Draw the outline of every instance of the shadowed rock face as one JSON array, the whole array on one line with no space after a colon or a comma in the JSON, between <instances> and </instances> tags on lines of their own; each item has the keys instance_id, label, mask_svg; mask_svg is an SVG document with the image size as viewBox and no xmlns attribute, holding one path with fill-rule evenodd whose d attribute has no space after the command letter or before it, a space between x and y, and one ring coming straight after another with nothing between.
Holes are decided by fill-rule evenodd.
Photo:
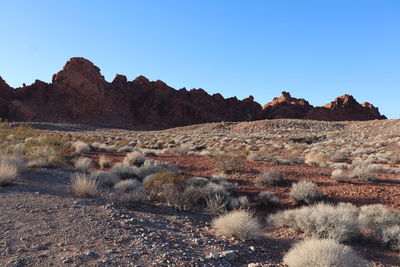
<instances>
[{"instance_id":1,"label":"shadowed rock face","mask_svg":"<svg viewBox=\"0 0 400 267\"><path fill-rule=\"evenodd\" d=\"M11 121L35 121L96 124L141 129L156 129L200 123L220 121L248 121L269 118L300 118L324 120L359 120L380 119L384 118L374 106L368 103L358 104L352 97L347 95L339 98L323 107L315 108L303 99L292 98L289 93L284 92L280 98L276 98L262 108L251 96L243 100L239 100L235 97L225 99L219 94L210 95L201 89L194 89L189 91L185 89L175 90L159 80L153 82L142 76L130 81L123 75L117 75L111 83L107 82L101 74L99 68L89 61L83 58L71 58L61 71L53 75L52 82L47 83L37 80L31 85L13 89L0 77L0 116Z\"/></svg>"}]
</instances>

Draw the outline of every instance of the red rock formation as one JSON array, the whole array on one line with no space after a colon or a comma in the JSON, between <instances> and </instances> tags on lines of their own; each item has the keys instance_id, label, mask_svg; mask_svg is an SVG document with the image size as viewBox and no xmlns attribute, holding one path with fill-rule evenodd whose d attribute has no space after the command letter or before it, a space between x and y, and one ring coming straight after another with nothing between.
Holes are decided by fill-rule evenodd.
<instances>
[{"instance_id":1,"label":"red rock formation","mask_svg":"<svg viewBox=\"0 0 400 267\"><path fill-rule=\"evenodd\" d=\"M289 93L284 92L280 98L276 98L262 108L251 96L243 100L239 100L235 97L225 99L219 94L210 95L202 89L193 89L189 91L185 89L175 90L161 81L150 81L143 76L138 76L134 81L127 81L126 76L116 75L111 83L107 82L101 74L99 68L89 61L83 58L73 58L66 63L62 70L53 76L51 84L37 80L31 85L12 90L0 77L0 116L12 121L37 121L93 124L141 129L157 129L199 123L221 121L245 121L269 118L300 118L329 120L356 119L378 119L383 118L379 113L378 109L367 103L359 104L353 99L348 97L344 99L340 98L322 108L313 108L308 102L303 99L292 98Z\"/></svg>"},{"instance_id":2,"label":"red rock formation","mask_svg":"<svg viewBox=\"0 0 400 267\"><path fill-rule=\"evenodd\" d=\"M305 114L313 108L306 100L302 99L292 98L290 93L283 91L280 98L274 98L271 102L264 105L263 110L265 118L269 119L286 118L295 118L299 119L304 118Z\"/></svg>"},{"instance_id":3,"label":"red rock formation","mask_svg":"<svg viewBox=\"0 0 400 267\"><path fill-rule=\"evenodd\" d=\"M333 101L321 107L312 107L307 101L303 99L292 98L290 94L286 92L282 92L282 96L278 98L274 98L272 102L264 105L263 110L266 118L270 119L283 118L291 118L306 119L330 121L346 121L383 119L387 118L384 116L380 115L379 110L371 104L367 103L360 104L350 95L344 95L337 98Z\"/></svg>"},{"instance_id":4,"label":"red rock formation","mask_svg":"<svg viewBox=\"0 0 400 267\"><path fill-rule=\"evenodd\" d=\"M387 117L380 115L378 108L375 108L372 104L366 103L360 104L350 95L346 94L337 98L333 101L327 104L322 107L317 107L309 111L304 118L307 119L325 120L334 121L355 121L363 120L384 119Z\"/></svg>"},{"instance_id":5,"label":"red rock formation","mask_svg":"<svg viewBox=\"0 0 400 267\"><path fill-rule=\"evenodd\" d=\"M215 121L239 121L262 119L261 106L250 98L241 101L235 98L225 99L218 95L211 96L201 89L188 91L186 89L176 90L168 86L162 81L151 82L141 75L129 83L124 75L117 75L111 83L106 82L104 78L100 73L100 69L84 58L73 58L66 63L62 70L53 76L52 83L49 84L39 81L29 86L15 89L15 95L7 101L7 110L2 110L1 115L12 121L34 121L84 123L146 129L162 128Z\"/></svg>"}]
</instances>

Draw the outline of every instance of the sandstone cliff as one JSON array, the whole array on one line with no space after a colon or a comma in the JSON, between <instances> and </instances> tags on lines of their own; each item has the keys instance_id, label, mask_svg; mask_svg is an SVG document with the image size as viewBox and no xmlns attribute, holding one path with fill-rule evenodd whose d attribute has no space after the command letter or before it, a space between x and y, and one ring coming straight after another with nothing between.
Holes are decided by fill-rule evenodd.
<instances>
[{"instance_id":1,"label":"sandstone cliff","mask_svg":"<svg viewBox=\"0 0 400 267\"><path fill-rule=\"evenodd\" d=\"M151 81L141 75L130 82L124 75L116 75L112 82L107 82L101 74L99 68L89 61L83 58L71 58L61 71L53 75L51 84L37 80L31 85L13 89L0 77L0 116L11 121L37 121L93 124L141 129L158 129L200 123L222 121L246 121L263 119L286 118L298 118L322 120L360 120L383 119L377 108L368 103L358 104L353 97L346 95L324 106L315 108L303 99L292 98L289 93L284 92L280 98L276 98L271 102L262 107L250 96L243 100L239 100L235 97L225 99L219 94L210 95L202 89L193 89L189 91L185 89L175 90L159 80Z\"/></svg>"}]
</instances>

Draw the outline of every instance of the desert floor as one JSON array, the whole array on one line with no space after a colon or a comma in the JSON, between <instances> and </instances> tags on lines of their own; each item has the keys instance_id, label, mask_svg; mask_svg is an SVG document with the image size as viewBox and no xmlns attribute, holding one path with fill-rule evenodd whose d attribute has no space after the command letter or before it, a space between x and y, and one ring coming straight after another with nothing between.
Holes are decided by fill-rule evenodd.
<instances>
[{"instance_id":1,"label":"desert floor","mask_svg":"<svg viewBox=\"0 0 400 267\"><path fill-rule=\"evenodd\" d=\"M371 204L380 204L398 210L400 205L400 120L360 122L322 122L295 120L264 121L231 123L227 122L203 124L157 131L137 131L78 125L39 123L24 124L44 135L54 136L63 140L68 158L55 166L39 166L32 164L24 170L12 185L0 187L0 266L249 266L285 266L282 261L283 256L295 242L310 235L294 229L275 227L267 223L267 217L277 211L301 207L290 197L291 185L303 180L315 182L319 192L324 194L323 201L329 203L350 202L358 207ZM237 186L234 190L234 196L248 196L249 206L264 227L259 239L251 240L242 240L217 236L212 228L213 215L203 211L180 210L157 200L148 201L129 207L112 205L113 187L100 187L95 197L82 197L74 193L71 184L71 176L76 172L72 163L79 157L86 157L94 160L90 172L99 171L98 158L105 155L113 165L123 161L129 148L139 150L149 160L169 163L178 167L180 175L186 177L209 177L225 172L224 176ZM400 266L400 254L366 238L347 244L374 266ZM344 183L331 178L332 170L340 169L349 174L356 159L362 160L372 173L377 176L378 180L367 180L351 178ZM260 185L256 183L257 176L264 170L278 170L285 179L280 185ZM256 200L256 196L263 191L273 192L282 201L279 205L263 207ZM75 141L104 144L103 148L93 144L91 151L76 152L73 147ZM30 141L20 139L16 133L14 137L8 137L2 142L9 146ZM317 156L312 160L306 158L313 153ZM231 170L226 169L227 164L235 164ZM108 166L102 171L111 171ZM22 124L14 123L11 127Z\"/></svg>"}]
</instances>

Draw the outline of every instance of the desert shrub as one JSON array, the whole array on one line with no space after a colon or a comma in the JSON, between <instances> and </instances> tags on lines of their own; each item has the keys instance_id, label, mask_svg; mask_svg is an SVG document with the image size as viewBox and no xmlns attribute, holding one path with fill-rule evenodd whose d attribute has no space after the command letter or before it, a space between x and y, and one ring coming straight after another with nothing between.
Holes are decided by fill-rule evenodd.
<instances>
[{"instance_id":1,"label":"desert shrub","mask_svg":"<svg viewBox=\"0 0 400 267\"><path fill-rule=\"evenodd\" d=\"M5 162L16 167L19 173L25 170L26 166L25 161L20 158L16 156L11 156L12 155L8 156L0 156L0 162Z\"/></svg>"},{"instance_id":2,"label":"desert shrub","mask_svg":"<svg viewBox=\"0 0 400 267\"><path fill-rule=\"evenodd\" d=\"M135 179L126 179L128 180L124 180L120 181L114 185L114 189L119 192L126 192L124 193L130 192L134 192L141 191L145 192L145 188L143 187L142 183Z\"/></svg>"},{"instance_id":3,"label":"desert shrub","mask_svg":"<svg viewBox=\"0 0 400 267\"><path fill-rule=\"evenodd\" d=\"M89 158L84 157L81 157L77 160L76 160L74 165L76 170L83 173L88 172L92 165L93 161Z\"/></svg>"},{"instance_id":4,"label":"desert shrub","mask_svg":"<svg viewBox=\"0 0 400 267\"><path fill-rule=\"evenodd\" d=\"M174 146L170 146L161 150L160 154L168 154L172 155L174 154L178 154L178 147L175 146L177 145L172 145Z\"/></svg>"},{"instance_id":5,"label":"desert shrub","mask_svg":"<svg viewBox=\"0 0 400 267\"><path fill-rule=\"evenodd\" d=\"M237 184L235 183L229 182L227 178L224 176L220 174L216 174L212 176L211 181L212 182L219 185L223 187L227 190L235 190L237 188Z\"/></svg>"},{"instance_id":6,"label":"desert shrub","mask_svg":"<svg viewBox=\"0 0 400 267\"><path fill-rule=\"evenodd\" d=\"M224 197L230 196L229 195L229 191L222 185L214 182L210 182L201 188L201 190L202 194L207 197L217 195Z\"/></svg>"},{"instance_id":7,"label":"desert shrub","mask_svg":"<svg viewBox=\"0 0 400 267\"><path fill-rule=\"evenodd\" d=\"M146 160L142 166L138 170L138 176L142 179L150 175L166 171L171 171L177 173L179 172L179 168L174 165L167 163L161 162L154 160Z\"/></svg>"},{"instance_id":8,"label":"desert shrub","mask_svg":"<svg viewBox=\"0 0 400 267\"><path fill-rule=\"evenodd\" d=\"M241 240L254 239L258 237L262 229L262 228L258 220L251 212L244 210L235 210L223 215L222 215L213 220L212 225L213 229L216 231L217 235L228 237L233 237Z\"/></svg>"},{"instance_id":9,"label":"desert shrub","mask_svg":"<svg viewBox=\"0 0 400 267\"><path fill-rule=\"evenodd\" d=\"M390 248L396 250L400 250L400 211L393 210L380 204L374 204L361 207L358 218L361 225L363 229L375 239Z\"/></svg>"},{"instance_id":10,"label":"desert shrub","mask_svg":"<svg viewBox=\"0 0 400 267\"><path fill-rule=\"evenodd\" d=\"M265 186L266 185L276 185L283 181L284 177L283 176L280 172L272 170L268 170L260 173L256 178L256 183L259 185Z\"/></svg>"},{"instance_id":11,"label":"desert shrub","mask_svg":"<svg viewBox=\"0 0 400 267\"><path fill-rule=\"evenodd\" d=\"M9 143L22 141L26 139L26 138L35 137L39 136L40 132L38 130L22 125L15 126L11 125L7 122L1 122L0 131L0 143Z\"/></svg>"},{"instance_id":12,"label":"desert shrub","mask_svg":"<svg viewBox=\"0 0 400 267\"><path fill-rule=\"evenodd\" d=\"M129 208L136 205L140 203L143 203L147 201L147 197L146 193L139 191L137 192L132 192L126 193L122 192L116 192L112 194L110 199L112 204L116 206L128 207Z\"/></svg>"},{"instance_id":13,"label":"desert shrub","mask_svg":"<svg viewBox=\"0 0 400 267\"><path fill-rule=\"evenodd\" d=\"M0 157L0 186L4 186L12 184L17 178L19 176L20 170L17 164L15 164L11 161L8 161L6 157L2 157L1 159Z\"/></svg>"},{"instance_id":14,"label":"desert shrub","mask_svg":"<svg viewBox=\"0 0 400 267\"><path fill-rule=\"evenodd\" d=\"M159 150L153 149L142 149L142 153L146 156L157 156L157 155L159 152Z\"/></svg>"},{"instance_id":15,"label":"desert shrub","mask_svg":"<svg viewBox=\"0 0 400 267\"><path fill-rule=\"evenodd\" d=\"M181 208L184 210L201 210L205 204L204 196L202 194L199 189L192 186L187 186L189 187L185 187L185 188L181 194L181 204L182 204Z\"/></svg>"},{"instance_id":16,"label":"desert shrub","mask_svg":"<svg viewBox=\"0 0 400 267\"><path fill-rule=\"evenodd\" d=\"M379 178L376 174L372 173L371 172L370 170L362 168L363 167L357 167L353 169L351 173L351 177L361 179L359 180L371 181L375 181L379 179Z\"/></svg>"},{"instance_id":17,"label":"desert shrub","mask_svg":"<svg viewBox=\"0 0 400 267\"><path fill-rule=\"evenodd\" d=\"M252 151L247 155L247 159L249 160L260 161L267 161L272 162L275 158L274 154L266 151Z\"/></svg>"},{"instance_id":18,"label":"desert shrub","mask_svg":"<svg viewBox=\"0 0 400 267\"><path fill-rule=\"evenodd\" d=\"M181 155L188 155L188 154L190 150L190 145L188 144L180 144L177 148L177 153Z\"/></svg>"},{"instance_id":19,"label":"desert shrub","mask_svg":"<svg viewBox=\"0 0 400 267\"><path fill-rule=\"evenodd\" d=\"M292 156L288 156L284 157L279 156L277 157L271 158L271 159L267 161L269 161L273 164L278 165L287 165L298 164L302 164L304 163L304 159L299 157Z\"/></svg>"},{"instance_id":20,"label":"desert shrub","mask_svg":"<svg viewBox=\"0 0 400 267\"><path fill-rule=\"evenodd\" d=\"M98 161L98 165L99 165L101 169L109 168L111 165L111 159L108 157L104 155L100 155Z\"/></svg>"},{"instance_id":21,"label":"desert shrub","mask_svg":"<svg viewBox=\"0 0 400 267\"><path fill-rule=\"evenodd\" d=\"M175 184L171 183L165 183L160 186L158 194L159 199L163 200L167 205L179 206L180 202L180 197L181 199L180 193L178 189Z\"/></svg>"},{"instance_id":22,"label":"desert shrub","mask_svg":"<svg viewBox=\"0 0 400 267\"><path fill-rule=\"evenodd\" d=\"M237 172L241 172L243 169L243 164L244 160L243 157L235 155L223 154L217 156L218 166L219 169L223 172L229 174Z\"/></svg>"},{"instance_id":23,"label":"desert shrub","mask_svg":"<svg viewBox=\"0 0 400 267\"><path fill-rule=\"evenodd\" d=\"M200 195L200 204L204 204L207 212L211 214L220 214L225 212L230 209L234 209L247 207L249 201L244 197L234 198L230 196L232 190L236 189L237 185L228 181L225 177L218 175L214 175L210 180L206 180L197 178L197 180L189 179L189 181L185 180L185 184L197 190Z\"/></svg>"},{"instance_id":24,"label":"desert shrub","mask_svg":"<svg viewBox=\"0 0 400 267\"><path fill-rule=\"evenodd\" d=\"M261 204L261 206L267 207L277 205L279 205L281 202L277 197L275 193L267 191L263 191L265 192L260 192L255 199L257 201Z\"/></svg>"},{"instance_id":25,"label":"desert shrub","mask_svg":"<svg viewBox=\"0 0 400 267\"><path fill-rule=\"evenodd\" d=\"M381 204L371 204L373 205L368 205L361 207L359 214L359 219L361 226L367 229L378 231L377 229L381 229L396 225L400 225L400 212L391 209Z\"/></svg>"},{"instance_id":26,"label":"desert shrub","mask_svg":"<svg viewBox=\"0 0 400 267\"><path fill-rule=\"evenodd\" d=\"M180 175L175 172L169 171L164 171L153 175L147 179L143 181L143 184L146 189L157 194L160 192L160 188L165 184L172 184L178 190L179 190L183 187L184 179L183 177L179 176Z\"/></svg>"},{"instance_id":27,"label":"desert shrub","mask_svg":"<svg viewBox=\"0 0 400 267\"><path fill-rule=\"evenodd\" d=\"M222 195L216 194L210 194L212 195L208 195L205 197L206 205L206 212L212 215L217 215L221 214L226 213L227 209L227 202L226 198Z\"/></svg>"},{"instance_id":28,"label":"desert shrub","mask_svg":"<svg viewBox=\"0 0 400 267\"><path fill-rule=\"evenodd\" d=\"M345 267L349 266L356 267L368 267L368 263L358 255L349 247L338 243L334 240L328 239L317 239L314 238L303 240L297 243L285 254L283 259L284 263L290 267L302 267L306 266L321 267L335 266L340 267Z\"/></svg>"},{"instance_id":29,"label":"desert shrub","mask_svg":"<svg viewBox=\"0 0 400 267\"><path fill-rule=\"evenodd\" d=\"M162 201L168 205L172 206L180 210L201 210L205 204L204 196L202 194L199 189L192 186L190 186L183 188L178 188L175 184L171 183L165 183L167 184L162 184L157 195L158 199Z\"/></svg>"},{"instance_id":30,"label":"desert shrub","mask_svg":"<svg viewBox=\"0 0 400 267\"><path fill-rule=\"evenodd\" d=\"M384 244L391 249L392 249L396 251L400 251L400 225L394 225L383 229L383 230L381 234L381 239Z\"/></svg>"},{"instance_id":31,"label":"desert shrub","mask_svg":"<svg viewBox=\"0 0 400 267\"><path fill-rule=\"evenodd\" d=\"M279 212L269 216L268 221L271 225L278 227L286 227L295 229L322 238L328 238L336 240L339 242L347 241L356 238L360 231L357 216L351 206L345 207L343 204L339 206L322 203L311 206L305 206L301 208Z\"/></svg>"},{"instance_id":32,"label":"desert shrub","mask_svg":"<svg viewBox=\"0 0 400 267\"><path fill-rule=\"evenodd\" d=\"M366 163L361 160L354 160L352 164L352 168L351 177L353 178L357 178L361 180L372 181L378 180L379 178L376 174L372 173L367 163Z\"/></svg>"},{"instance_id":33,"label":"desert shrub","mask_svg":"<svg viewBox=\"0 0 400 267\"><path fill-rule=\"evenodd\" d=\"M345 152L340 151L335 153L331 156L331 161L334 162L344 162L346 161L348 156Z\"/></svg>"},{"instance_id":34,"label":"desert shrub","mask_svg":"<svg viewBox=\"0 0 400 267\"><path fill-rule=\"evenodd\" d=\"M300 182L293 184L290 193L291 198L297 202L300 203L312 204L314 202L322 198L322 194L316 190L316 184L312 182L308 181L300 181Z\"/></svg>"},{"instance_id":35,"label":"desert shrub","mask_svg":"<svg viewBox=\"0 0 400 267\"><path fill-rule=\"evenodd\" d=\"M344 171L340 169L336 169L332 171L331 178L339 182L349 182L349 178L348 177L344 172Z\"/></svg>"},{"instance_id":36,"label":"desert shrub","mask_svg":"<svg viewBox=\"0 0 400 267\"><path fill-rule=\"evenodd\" d=\"M91 151L91 147L86 143L81 141L77 141L73 143L73 146L76 152L79 153L84 153L89 152Z\"/></svg>"},{"instance_id":37,"label":"desert shrub","mask_svg":"<svg viewBox=\"0 0 400 267\"><path fill-rule=\"evenodd\" d=\"M45 167L54 166L60 164L62 161L63 156L62 155L54 146L46 145L42 145L44 146L37 145L39 146L34 146L30 147L28 151L26 153L27 158L31 160L28 162L28 166L33 167Z\"/></svg>"},{"instance_id":38,"label":"desert shrub","mask_svg":"<svg viewBox=\"0 0 400 267\"><path fill-rule=\"evenodd\" d=\"M142 184L138 181L133 179L121 181L114 185L115 192L111 196L111 201L113 205L119 206L130 207L135 205L139 203L147 202L147 194L145 189Z\"/></svg>"},{"instance_id":39,"label":"desert shrub","mask_svg":"<svg viewBox=\"0 0 400 267\"><path fill-rule=\"evenodd\" d=\"M25 144L25 156L29 161L27 166L36 167L50 167L54 166L61 165L64 161L70 154L70 150L68 144L63 139L58 137L42 135L44 136L41 136L29 139Z\"/></svg>"},{"instance_id":40,"label":"desert shrub","mask_svg":"<svg viewBox=\"0 0 400 267\"><path fill-rule=\"evenodd\" d=\"M121 179L135 178L139 178L138 173L139 171L137 167L132 166L121 163L118 163L113 166L110 171Z\"/></svg>"},{"instance_id":41,"label":"desert shrub","mask_svg":"<svg viewBox=\"0 0 400 267\"><path fill-rule=\"evenodd\" d=\"M346 211L346 213L350 214L350 215L358 218L359 212L359 208L353 204L348 202L339 202L336 206L337 209L340 210Z\"/></svg>"},{"instance_id":42,"label":"desert shrub","mask_svg":"<svg viewBox=\"0 0 400 267\"><path fill-rule=\"evenodd\" d=\"M337 169L348 169L350 165L346 163L331 163L330 166L330 168Z\"/></svg>"},{"instance_id":43,"label":"desert shrub","mask_svg":"<svg viewBox=\"0 0 400 267\"><path fill-rule=\"evenodd\" d=\"M225 206L231 210L242 209L248 209L249 207L249 201L248 197L243 195L244 196L235 197L231 197L227 198L228 204Z\"/></svg>"},{"instance_id":44,"label":"desert shrub","mask_svg":"<svg viewBox=\"0 0 400 267\"><path fill-rule=\"evenodd\" d=\"M392 162L396 164L400 164L400 153L398 154L394 154L391 159Z\"/></svg>"},{"instance_id":45,"label":"desert shrub","mask_svg":"<svg viewBox=\"0 0 400 267\"><path fill-rule=\"evenodd\" d=\"M5 154L14 155L22 156L24 153L26 148L24 143L18 143L16 144L12 144L8 146L3 148L0 145L0 150L2 150Z\"/></svg>"},{"instance_id":46,"label":"desert shrub","mask_svg":"<svg viewBox=\"0 0 400 267\"><path fill-rule=\"evenodd\" d=\"M114 146L113 145L101 144L98 148L99 151L109 152L113 152L117 151L117 148Z\"/></svg>"},{"instance_id":47,"label":"desert shrub","mask_svg":"<svg viewBox=\"0 0 400 267\"><path fill-rule=\"evenodd\" d=\"M97 181L99 185L103 186L107 186L111 187L118 183L120 179L115 174L107 172L102 171L98 171L98 172L91 173L90 178L91 178Z\"/></svg>"},{"instance_id":48,"label":"desert shrub","mask_svg":"<svg viewBox=\"0 0 400 267\"><path fill-rule=\"evenodd\" d=\"M134 148L130 146L124 146L120 148L116 151L121 152L130 152L134 151Z\"/></svg>"},{"instance_id":49,"label":"desert shrub","mask_svg":"<svg viewBox=\"0 0 400 267\"><path fill-rule=\"evenodd\" d=\"M249 200L247 196L240 196L236 199L238 199L239 205L239 206L235 208L237 209L247 209L249 206Z\"/></svg>"},{"instance_id":50,"label":"desert shrub","mask_svg":"<svg viewBox=\"0 0 400 267\"><path fill-rule=\"evenodd\" d=\"M97 181L84 174L74 174L71 178L71 182L73 190L77 195L89 197L96 195L97 191L97 185L98 187Z\"/></svg>"},{"instance_id":51,"label":"desert shrub","mask_svg":"<svg viewBox=\"0 0 400 267\"><path fill-rule=\"evenodd\" d=\"M191 177L193 178L189 178L184 181L186 187L187 186L191 186L197 188L203 187L209 183L209 179L208 179L204 177Z\"/></svg>"},{"instance_id":52,"label":"desert shrub","mask_svg":"<svg viewBox=\"0 0 400 267\"><path fill-rule=\"evenodd\" d=\"M90 144L90 147L94 150L98 150L101 144L97 142L94 142Z\"/></svg>"},{"instance_id":53,"label":"desert shrub","mask_svg":"<svg viewBox=\"0 0 400 267\"><path fill-rule=\"evenodd\" d=\"M330 161L330 158L328 154L321 152L315 152L314 151L307 153L305 156L305 163L311 166L322 167L326 167L328 162Z\"/></svg>"},{"instance_id":54,"label":"desert shrub","mask_svg":"<svg viewBox=\"0 0 400 267\"><path fill-rule=\"evenodd\" d=\"M142 166L145 161L145 157L141 153L137 151L132 151L134 152L129 152L124 159L124 164L129 165L134 165L139 167Z\"/></svg>"}]
</instances>

